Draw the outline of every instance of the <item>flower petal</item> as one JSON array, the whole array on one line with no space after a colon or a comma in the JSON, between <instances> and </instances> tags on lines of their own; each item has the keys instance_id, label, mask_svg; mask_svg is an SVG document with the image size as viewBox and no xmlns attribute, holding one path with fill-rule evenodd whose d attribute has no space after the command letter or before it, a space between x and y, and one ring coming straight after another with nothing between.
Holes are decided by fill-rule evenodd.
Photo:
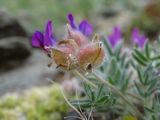
<instances>
[{"instance_id":1,"label":"flower petal","mask_svg":"<svg viewBox=\"0 0 160 120\"><path fill-rule=\"evenodd\" d=\"M74 17L70 12L67 17L70 25L72 28L73 29L77 29L76 25L75 24Z\"/></svg>"},{"instance_id":2,"label":"flower petal","mask_svg":"<svg viewBox=\"0 0 160 120\"><path fill-rule=\"evenodd\" d=\"M141 35L138 29L136 28L134 28L132 32L132 41L135 45L136 44L141 48L143 48L145 44L147 41L147 39L145 35Z\"/></svg>"},{"instance_id":3,"label":"flower petal","mask_svg":"<svg viewBox=\"0 0 160 120\"><path fill-rule=\"evenodd\" d=\"M88 37L92 34L93 30L93 28L89 22L85 20L83 20L79 25L79 29L84 35Z\"/></svg>"},{"instance_id":4,"label":"flower petal","mask_svg":"<svg viewBox=\"0 0 160 120\"><path fill-rule=\"evenodd\" d=\"M56 42L56 40L53 34L52 27L52 21L48 21L46 27L46 29L44 35L44 46L54 46Z\"/></svg>"},{"instance_id":5,"label":"flower petal","mask_svg":"<svg viewBox=\"0 0 160 120\"><path fill-rule=\"evenodd\" d=\"M122 36L122 34L121 29L117 26L114 27L114 32L116 40L117 41L121 40Z\"/></svg>"},{"instance_id":6,"label":"flower petal","mask_svg":"<svg viewBox=\"0 0 160 120\"><path fill-rule=\"evenodd\" d=\"M115 26L112 32L113 33L109 35L108 38L109 41L112 47L114 48L117 43L122 39L122 35L121 30L118 26Z\"/></svg>"},{"instance_id":7,"label":"flower petal","mask_svg":"<svg viewBox=\"0 0 160 120\"><path fill-rule=\"evenodd\" d=\"M139 40L138 43L139 47L142 48L143 48L145 44L147 41L147 40L146 36L142 35Z\"/></svg>"},{"instance_id":8,"label":"flower petal","mask_svg":"<svg viewBox=\"0 0 160 120\"><path fill-rule=\"evenodd\" d=\"M137 43L140 36L139 35L139 30L136 28L134 28L132 32L132 41L133 43Z\"/></svg>"},{"instance_id":9,"label":"flower petal","mask_svg":"<svg viewBox=\"0 0 160 120\"><path fill-rule=\"evenodd\" d=\"M115 40L115 36L113 35L109 35L108 38L110 44L114 49L114 47L116 44Z\"/></svg>"},{"instance_id":10,"label":"flower petal","mask_svg":"<svg viewBox=\"0 0 160 120\"><path fill-rule=\"evenodd\" d=\"M37 31L33 34L32 39L32 46L37 47L43 47L43 34L41 32Z\"/></svg>"}]
</instances>

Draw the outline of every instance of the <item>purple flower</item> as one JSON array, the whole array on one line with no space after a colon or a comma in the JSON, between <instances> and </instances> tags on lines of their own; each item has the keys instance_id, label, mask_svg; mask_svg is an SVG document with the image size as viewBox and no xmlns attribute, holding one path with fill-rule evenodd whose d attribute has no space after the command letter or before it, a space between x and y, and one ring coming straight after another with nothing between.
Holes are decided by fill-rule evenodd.
<instances>
[{"instance_id":1,"label":"purple flower","mask_svg":"<svg viewBox=\"0 0 160 120\"><path fill-rule=\"evenodd\" d=\"M51 48L56 44L56 40L54 34L53 36L52 27L52 21L48 21L46 25L45 32L43 33L39 31L35 31L35 32L32 37L32 46L36 47L41 48L47 52L48 52L49 48Z\"/></svg>"},{"instance_id":2,"label":"purple flower","mask_svg":"<svg viewBox=\"0 0 160 120\"><path fill-rule=\"evenodd\" d=\"M68 17L68 20L70 25L72 29L80 31L82 34L88 37L92 34L93 30L93 28L90 23L86 20L82 20L78 26L77 26L75 22L74 17L70 12L67 17Z\"/></svg>"},{"instance_id":3,"label":"purple flower","mask_svg":"<svg viewBox=\"0 0 160 120\"><path fill-rule=\"evenodd\" d=\"M113 49L120 41L121 41L122 37L121 29L117 26L115 26L112 32L108 37L109 42Z\"/></svg>"},{"instance_id":4,"label":"purple flower","mask_svg":"<svg viewBox=\"0 0 160 120\"><path fill-rule=\"evenodd\" d=\"M145 44L147 41L147 39L145 35L141 35L138 29L136 28L134 28L132 32L132 41L135 45L136 44L141 48L143 48Z\"/></svg>"}]
</instances>

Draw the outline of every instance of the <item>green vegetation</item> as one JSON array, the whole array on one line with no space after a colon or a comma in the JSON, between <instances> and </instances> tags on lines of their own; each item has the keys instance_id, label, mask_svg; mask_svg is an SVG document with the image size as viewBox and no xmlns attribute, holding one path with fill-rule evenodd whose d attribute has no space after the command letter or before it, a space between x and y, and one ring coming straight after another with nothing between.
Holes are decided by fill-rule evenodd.
<instances>
[{"instance_id":1,"label":"green vegetation","mask_svg":"<svg viewBox=\"0 0 160 120\"><path fill-rule=\"evenodd\" d=\"M115 1L111 0L64 0L0 0L0 8L3 9L7 10L10 15L14 16L19 19L22 24L31 34L35 29L42 29L45 22L49 19L53 20L54 24L55 28L56 26L56 31L61 25L59 24L63 24L66 23L66 16L68 12L71 12L77 16L79 16L80 19L84 18L89 19L91 15L96 14L96 11L111 8L111 6L115 8L116 10L117 6L128 6L133 7L133 3L138 3L133 0L131 0L135 2L129 2L126 0Z\"/></svg>"},{"instance_id":2,"label":"green vegetation","mask_svg":"<svg viewBox=\"0 0 160 120\"><path fill-rule=\"evenodd\" d=\"M59 27L59 24L66 22L66 16L68 12L73 12L71 13L76 14L83 17L84 16L88 16L89 18L89 13L92 12L93 8L94 0L89 0L85 1L79 0L1 0L0 3L0 8L7 10L9 13L10 14L14 16L19 18L19 19L26 28L31 32L33 32L37 27L39 28L43 28L42 23L46 22L49 19L53 20L55 27Z\"/></svg>"},{"instance_id":3,"label":"green vegetation","mask_svg":"<svg viewBox=\"0 0 160 120\"><path fill-rule=\"evenodd\" d=\"M36 88L32 89L28 91L22 96L20 96L16 94L10 94L5 96L0 99L0 120L18 120L23 118L27 120L62 120L69 107L67 105L65 102L60 90L59 91L58 85L55 85L50 87Z\"/></svg>"}]
</instances>

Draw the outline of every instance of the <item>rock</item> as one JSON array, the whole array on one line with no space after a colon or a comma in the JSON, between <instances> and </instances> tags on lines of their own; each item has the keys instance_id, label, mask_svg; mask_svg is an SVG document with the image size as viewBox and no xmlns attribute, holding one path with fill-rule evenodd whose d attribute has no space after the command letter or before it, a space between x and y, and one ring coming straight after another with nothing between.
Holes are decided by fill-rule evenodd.
<instances>
[{"instance_id":1,"label":"rock","mask_svg":"<svg viewBox=\"0 0 160 120\"><path fill-rule=\"evenodd\" d=\"M3 72L0 73L0 96L1 96L7 93L15 93L13 92L20 93L24 94L23 93L24 90L32 88L36 86L44 86L52 84L51 80L55 81L59 79L63 80L62 79L62 76L58 75L57 70L54 66L57 66L55 65L51 66L53 67L48 68L47 64L51 61L50 60L42 51L38 50L34 50L29 58L22 64L19 62L17 62L19 66L14 68L14 69Z\"/></svg>"},{"instance_id":2,"label":"rock","mask_svg":"<svg viewBox=\"0 0 160 120\"><path fill-rule=\"evenodd\" d=\"M8 13L2 10L0 10L0 38L15 36L25 36L23 37L27 36L27 34L23 27L21 25L18 20L8 15Z\"/></svg>"},{"instance_id":3,"label":"rock","mask_svg":"<svg viewBox=\"0 0 160 120\"><path fill-rule=\"evenodd\" d=\"M6 38L0 39L0 54L1 52L0 59L0 71L3 70L14 68L16 66L17 66L22 63L25 59L29 57L31 53L29 47L29 43L27 43L28 39L23 37L8 37L10 38Z\"/></svg>"}]
</instances>

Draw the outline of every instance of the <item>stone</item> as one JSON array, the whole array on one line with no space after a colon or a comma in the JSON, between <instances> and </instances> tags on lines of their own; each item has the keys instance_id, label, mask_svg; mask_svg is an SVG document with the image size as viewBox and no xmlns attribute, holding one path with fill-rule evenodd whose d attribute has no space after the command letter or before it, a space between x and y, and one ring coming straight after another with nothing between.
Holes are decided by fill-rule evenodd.
<instances>
[{"instance_id":1,"label":"stone","mask_svg":"<svg viewBox=\"0 0 160 120\"><path fill-rule=\"evenodd\" d=\"M6 11L2 10L0 10L0 38L2 38L14 36L22 36L26 37L27 35L27 33L22 26L19 21L15 18L9 15Z\"/></svg>"},{"instance_id":2,"label":"stone","mask_svg":"<svg viewBox=\"0 0 160 120\"><path fill-rule=\"evenodd\" d=\"M0 71L3 70L5 70L13 68L16 66L17 66L22 63L25 59L29 57L31 53L29 47L29 43L27 38L23 37L8 37L10 38L6 38L0 39Z\"/></svg>"}]
</instances>

